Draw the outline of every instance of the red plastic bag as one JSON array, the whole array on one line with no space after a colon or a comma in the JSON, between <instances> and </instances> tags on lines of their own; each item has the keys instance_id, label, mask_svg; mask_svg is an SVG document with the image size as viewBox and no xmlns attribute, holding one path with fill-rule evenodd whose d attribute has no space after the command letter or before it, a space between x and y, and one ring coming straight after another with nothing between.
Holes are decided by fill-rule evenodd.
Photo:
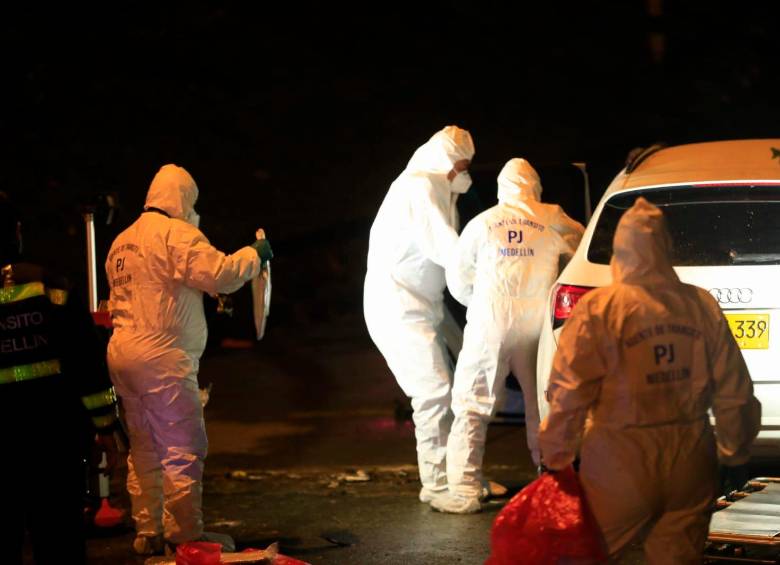
<instances>
[{"instance_id":1,"label":"red plastic bag","mask_svg":"<svg viewBox=\"0 0 780 565\"><path fill-rule=\"evenodd\" d=\"M589 509L577 475L571 466L559 472L544 474L515 495L496 517L491 532L491 554L485 565L511 565L515 564L532 565L588 565L605 562L606 554L602 538L596 523Z\"/></svg>"},{"instance_id":2,"label":"red plastic bag","mask_svg":"<svg viewBox=\"0 0 780 565\"><path fill-rule=\"evenodd\" d=\"M177 545L175 559L176 565L220 565L221 561L221 544L208 542L189 542Z\"/></svg>"}]
</instances>

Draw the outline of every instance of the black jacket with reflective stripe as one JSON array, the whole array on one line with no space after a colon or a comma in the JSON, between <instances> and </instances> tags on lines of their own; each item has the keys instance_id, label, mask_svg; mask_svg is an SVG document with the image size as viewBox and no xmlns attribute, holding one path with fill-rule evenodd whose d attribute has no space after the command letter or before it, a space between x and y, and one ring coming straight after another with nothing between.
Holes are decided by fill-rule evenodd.
<instances>
[{"instance_id":1,"label":"black jacket with reflective stripe","mask_svg":"<svg viewBox=\"0 0 780 565\"><path fill-rule=\"evenodd\" d=\"M18 263L3 267L0 276L2 283L0 290L0 394L13 394L14 387L24 386L26 382L37 381L36 387L45 386L46 381L52 383L52 390L62 390L63 384L69 394L61 402L72 403L74 413L88 414L97 428L113 425L116 402L105 362L105 349L100 341L92 319L86 307L64 278L52 275L39 265Z\"/></svg>"}]
</instances>

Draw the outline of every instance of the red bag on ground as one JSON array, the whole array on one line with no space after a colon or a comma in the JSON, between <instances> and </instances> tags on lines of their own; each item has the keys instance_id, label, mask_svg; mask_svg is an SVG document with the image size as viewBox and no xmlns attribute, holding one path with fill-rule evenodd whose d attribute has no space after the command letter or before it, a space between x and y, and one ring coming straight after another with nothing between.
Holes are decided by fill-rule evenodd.
<instances>
[{"instance_id":1,"label":"red bag on ground","mask_svg":"<svg viewBox=\"0 0 780 565\"><path fill-rule=\"evenodd\" d=\"M491 530L491 554L485 565L575 565L588 565L605 562L606 554L601 535L587 504L579 479L570 465L562 471L544 474L516 494L496 517Z\"/></svg>"},{"instance_id":2,"label":"red bag on ground","mask_svg":"<svg viewBox=\"0 0 780 565\"><path fill-rule=\"evenodd\" d=\"M176 565L220 565L221 561L221 544L217 543L203 542L187 542L177 546L176 550L175 559Z\"/></svg>"}]
</instances>

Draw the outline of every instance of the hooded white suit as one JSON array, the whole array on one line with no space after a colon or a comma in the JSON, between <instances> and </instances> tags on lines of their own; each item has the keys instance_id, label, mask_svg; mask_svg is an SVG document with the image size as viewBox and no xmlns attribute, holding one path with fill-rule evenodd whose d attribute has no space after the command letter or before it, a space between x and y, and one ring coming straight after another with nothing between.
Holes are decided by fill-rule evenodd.
<instances>
[{"instance_id":1,"label":"hooded white suit","mask_svg":"<svg viewBox=\"0 0 780 565\"><path fill-rule=\"evenodd\" d=\"M542 187L537 173L525 159L514 158L507 163L498 176L498 205L483 212L468 223L460 237L454 258L446 272L448 286L454 297L468 307L462 350L458 358L452 394L452 409L455 416L447 447L447 471L450 494L473 499L481 494L481 471L487 425L498 400L505 390L505 379L511 370L520 382L526 403L526 425L528 445L535 462L539 462L537 439L539 416L536 404L536 353L548 292L558 274L560 257L569 258L574 254L584 229L558 206L540 202Z\"/></svg>"},{"instance_id":2,"label":"hooded white suit","mask_svg":"<svg viewBox=\"0 0 780 565\"><path fill-rule=\"evenodd\" d=\"M456 162L473 158L474 148L470 133L455 126L448 126L432 136L430 140L416 151L406 168L392 184L379 210L370 232L367 271L364 290L364 313L369 332L405 394L411 398L417 443L419 471L423 489L440 490L446 488L446 443L451 417L449 412L451 369L439 328L443 315L444 267L456 248L458 221L456 200L459 193L468 190L469 182L466 173L460 173L451 181L446 178Z\"/></svg>"},{"instance_id":3,"label":"hooded white suit","mask_svg":"<svg viewBox=\"0 0 780 565\"><path fill-rule=\"evenodd\" d=\"M154 537L163 534L168 541L180 543L197 539L202 533L201 482L207 442L197 380L199 360L206 344L207 330L203 307L203 293L231 293L259 274L261 261L253 247L245 247L232 255L226 255L213 247L195 224L194 205L198 195L197 185L187 171L174 165L164 165L153 179L146 200L144 214L114 240L106 262L106 270L111 290L109 306L114 328L108 349L108 363L113 382L121 400L130 440L128 463L128 487L138 536Z\"/></svg>"},{"instance_id":4,"label":"hooded white suit","mask_svg":"<svg viewBox=\"0 0 780 565\"><path fill-rule=\"evenodd\" d=\"M640 197L620 220L615 235L611 285L591 291L579 301L562 331L549 382L550 412L540 429L540 444L544 462L550 469L560 469L573 462L582 438L580 476L588 500L606 540L610 554L616 554L637 536L646 534L645 548L647 563L700 563L714 499L717 493L717 460L728 466L744 464L749 458L748 449L760 426L760 403L755 399L749 372L718 304L705 290L680 282L670 263L672 243L660 210ZM706 411L711 408L716 421L717 442Z\"/></svg>"}]
</instances>

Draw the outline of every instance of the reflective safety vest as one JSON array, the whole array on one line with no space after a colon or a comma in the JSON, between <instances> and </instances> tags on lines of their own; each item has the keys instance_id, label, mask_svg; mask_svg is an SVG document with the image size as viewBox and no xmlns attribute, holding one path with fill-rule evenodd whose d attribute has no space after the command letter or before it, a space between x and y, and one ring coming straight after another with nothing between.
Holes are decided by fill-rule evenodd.
<instances>
[{"instance_id":1,"label":"reflective safety vest","mask_svg":"<svg viewBox=\"0 0 780 565\"><path fill-rule=\"evenodd\" d=\"M64 310L68 301L68 292L62 289L50 287L40 281L9 285L6 276L6 286L0 288L0 387L63 374L63 355L69 355L76 360L72 365L78 365L79 356L89 352L70 351L66 341L71 340L98 338L89 335L73 336L58 336L54 334L66 334L72 329L54 321L62 317L67 322L68 311ZM97 430L113 426L117 420L116 409L117 399L101 360L93 363L85 372L94 374L67 376L81 379L73 383ZM93 330L91 319L85 310L83 319L78 322L90 325L80 328Z\"/></svg>"}]
</instances>

